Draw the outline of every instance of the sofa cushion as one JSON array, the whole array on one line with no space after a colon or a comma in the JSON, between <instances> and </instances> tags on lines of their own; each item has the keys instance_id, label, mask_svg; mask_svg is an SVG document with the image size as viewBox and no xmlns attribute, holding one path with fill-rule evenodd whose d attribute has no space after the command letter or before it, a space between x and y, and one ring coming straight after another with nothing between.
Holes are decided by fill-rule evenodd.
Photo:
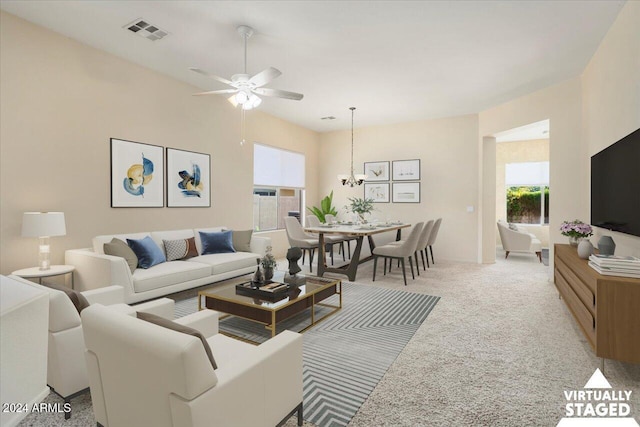
<instances>
[{"instance_id":1,"label":"sofa cushion","mask_svg":"<svg viewBox=\"0 0 640 427\"><path fill-rule=\"evenodd\" d=\"M200 332L193 328L177 323L154 314L141 312L137 312L137 317L143 320L171 330L193 336L199 339L202 343L205 351L214 370L218 368L209 344L205 338Z\"/></svg>"},{"instance_id":2,"label":"sofa cushion","mask_svg":"<svg viewBox=\"0 0 640 427\"><path fill-rule=\"evenodd\" d=\"M179 230L153 231L150 234L151 237L161 249L165 250L163 243L164 240L172 240L187 239L193 237L195 237L193 229L181 229Z\"/></svg>"},{"instance_id":3,"label":"sofa cushion","mask_svg":"<svg viewBox=\"0 0 640 427\"><path fill-rule=\"evenodd\" d=\"M196 258L192 258L188 261L174 261L162 263L154 266L148 269L137 269L133 274L133 286L135 292L142 292L182 283L210 276L211 274L211 266L202 263L188 262Z\"/></svg>"},{"instance_id":4,"label":"sofa cushion","mask_svg":"<svg viewBox=\"0 0 640 427\"><path fill-rule=\"evenodd\" d=\"M222 226L220 227L215 227L196 229L193 230L194 235L196 242L196 246L199 254L202 254L202 243L200 237L200 232L210 233L213 232L218 232L223 231L227 229L227 228Z\"/></svg>"},{"instance_id":5,"label":"sofa cushion","mask_svg":"<svg viewBox=\"0 0 640 427\"><path fill-rule=\"evenodd\" d=\"M103 235L97 236L92 239L92 244L94 252L98 254L104 254L104 244L111 242L114 237L125 242L129 239L141 239L151 234L148 232L142 232L140 233L121 234L113 235Z\"/></svg>"},{"instance_id":6,"label":"sofa cushion","mask_svg":"<svg viewBox=\"0 0 640 427\"><path fill-rule=\"evenodd\" d=\"M192 237L187 239L169 240L163 240L163 244L167 260L168 261L178 260L191 258L199 255L195 246L195 239Z\"/></svg>"},{"instance_id":7,"label":"sofa cushion","mask_svg":"<svg viewBox=\"0 0 640 427\"><path fill-rule=\"evenodd\" d=\"M153 240L150 236L146 236L145 238L137 240L133 239L127 239L127 243L135 253L138 258L138 267L145 269L147 269L155 265L166 262L166 258L163 252Z\"/></svg>"},{"instance_id":8,"label":"sofa cushion","mask_svg":"<svg viewBox=\"0 0 640 427\"><path fill-rule=\"evenodd\" d=\"M250 230L232 230L232 240L233 246L236 251L243 252L251 252L251 248L250 246L253 230L249 229Z\"/></svg>"},{"instance_id":9,"label":"sofa cushion","mask_svg":"<svg viewBox=\"0 0 640 427\"><path fill-rule=\"evenodd\" d=\"M104 254L108 255L117 256L125 259L132 273L137 267L138 263L138 259L134 251L123 241L114 237L110 242L103 245L104 249Z\"/></svg>"},{"instance_id":10,"label":"sofa cushion","mask_svg":"<svg viewBox=\"0 0 640 427\"><path fill-rule=\"evenodd\" d=\"M212 254L203 255L189 259L188 262L192 262L202 264L206 264L210 266L210 274L214 275L242 269L250 267L256 267L260 255L246 252L236 252L232 253Z\"/></svg>"},{"instance_id":11,"label":"sofa cushion","mask_svg":"<svg viewBox=\"0 0 640 427\"><path fill-rule=\"evenodd\" d=\"M231 253L236 252L232 243L232 231L226 231L209 233L203 232L199 232L202 245L202 249L201 254L204 255L208 254Z\"/></svg>"}]
</instances>

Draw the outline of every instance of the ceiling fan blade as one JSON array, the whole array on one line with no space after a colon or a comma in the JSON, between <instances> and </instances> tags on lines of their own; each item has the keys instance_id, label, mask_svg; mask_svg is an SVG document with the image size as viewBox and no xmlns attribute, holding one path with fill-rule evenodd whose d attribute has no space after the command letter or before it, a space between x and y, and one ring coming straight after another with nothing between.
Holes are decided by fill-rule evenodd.
<instances>
[{"instance_id":1,"label":"ceiling fan blade","mask_svg":"<svg viewBox=\"0 0 640 427\"><path fill-rule=\"evenodd\" d=\"M235 89L225 89L223 90L216 90L198 93L193 94L193 96L209 95L214 94L225 94L234 93L238 91Z\"/></svg>"},{"instance_id":2,"label":"ceiling fan blade","mask_svg":"<svg viewBox=\"0 0 640 427\"><path fill-rule=\"evenodd\" d=\"M303 94L296 93L277 89L265 88L257 88L252 91L260 95L276 97L294 100L299 100L303 99Z\"/></svg>"},{"instance_id":3,"label":"ceiling fan blade","mask_svg":"<svg viewBox=\"0 0 640 427\"><path fill-rule=\"evenodd\" d=\"M195 72L213 79L226 84L228 85L232 85L232 82L229 80L210 73L206 71L196 68L190 67L189 69Z\"/></svg>"},{"instance_id":4,"label":"ceiling fan blade","mask_svg":"<svg viewBox=\"0 0 640 427\"><path fill-rule=\"evenodd\" d=\"M272 67L270 67L258 73L249 79L249 83L255 84L255 87L260 87L268 83L282 74L280 71Z\"/></svg>"}]
</instances>

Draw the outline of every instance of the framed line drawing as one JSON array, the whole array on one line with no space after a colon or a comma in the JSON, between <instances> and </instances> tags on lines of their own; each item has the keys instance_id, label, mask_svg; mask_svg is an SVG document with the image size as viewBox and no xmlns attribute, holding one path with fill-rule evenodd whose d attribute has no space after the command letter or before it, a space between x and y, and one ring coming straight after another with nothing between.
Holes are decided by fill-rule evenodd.
<instances>
[{"instance_id":1,"label":"framed line drawing","mask_svg":"<svg viewBox=\"0 0 640 427\"><path fill-rule=\"evenodd\" d=\"M210 155L208 154L194 152L170 148L166 148L167 160L167 207L210 207L211 182L210 165Z\"/></svg>"},{"instance_id":2,"label":"framed line drawing","mask_svg":"<svg viewBox=\"0 0 640 427\"><path fill-rule=\"evenodd\" d=\"M374 203L390 203L390 194L389 183L372 183L364 182L364 198L374 199L373 200Z\"/></svg>"},{"instance_id":3,"label":"framed line drawing","mask_svg":"<svg viewBox=\"0 0 640 427\"><path fill-rule=\"evenodd\" d=\"M378 162L364 162L364 173L367 177L366 182L389 181L390 177L390 161L382 161Z\"/></svg>"},{"instance_id":4,"label":"framed line drawing","mask_svg":"<svg viewBox=\"0 0 640 427\"><path fill-rule=\"evenodd\" d=\"M163 147L142 143L110 138L111 182L111 207L164 207L164 151Z\"/></svg>"},{"instance_id":5,"label":"framed line drawing","mask_svg":"<svg viewBox=\"0 0 640 427\"><path fill-rule=\"evenodd\" d=\"M420 203L420 182L403 183L399 183L393 182L393 203Z\"/></svg>"},{"instance_id":6,"label":"framed line drawing","mask_svg":"<svg viewBox=\"0 0 640 427\"><path fill-rule=\"evenodd\" d=\"M413 181L420 180L420 159L414 159L412 160L398 160L392 162L393 172L393 181Z\"/></svg>"}]
</instances>

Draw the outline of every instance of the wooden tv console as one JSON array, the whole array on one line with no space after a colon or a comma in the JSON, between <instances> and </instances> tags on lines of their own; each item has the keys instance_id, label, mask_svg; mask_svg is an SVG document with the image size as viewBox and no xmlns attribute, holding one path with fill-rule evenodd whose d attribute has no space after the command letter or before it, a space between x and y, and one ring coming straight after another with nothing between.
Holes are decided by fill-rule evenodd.
<instances>
[{"instance_id":1,"label":"wooden tv console","mask_svg":"<svg viewBox=\"0 0 640 427\"><path fill-rule=\"evenodd\" d=\"M579 258L575 248L565 244L554 244L554 282L560 294L598 357L633 363L640 363L640 279L600 275L588 265L588 261Z\"/></svg>"}]
</instances>

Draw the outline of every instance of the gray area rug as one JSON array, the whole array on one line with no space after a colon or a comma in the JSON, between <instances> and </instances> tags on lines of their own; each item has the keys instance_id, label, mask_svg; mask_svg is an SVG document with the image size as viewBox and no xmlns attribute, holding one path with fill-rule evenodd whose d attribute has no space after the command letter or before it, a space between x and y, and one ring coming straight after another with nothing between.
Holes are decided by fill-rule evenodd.
<instances>
[{"instance_id":1,"label":"gray area rug","mask_svg":"<svg viewBox=\"0 0 640 427\"><path fill-rule=\"evenodd\" d=\"M304 393L304 419L321 427L346 426L439 300L440 297L343 282L343 309L319 324L304 334L304 366L303 371ZM270 335L261 324L233 317L228 317L220 320L220 330L255 341L264 342ZM283 323L278 329L300 330L309 325L309 309ZM197 310L197 297L176 302L176 316L181 317ZM317 307L315 316L321 316L329 309ZM324 302L337 305L338 297L334 296Z\"/></svg>"}]
</instances>

